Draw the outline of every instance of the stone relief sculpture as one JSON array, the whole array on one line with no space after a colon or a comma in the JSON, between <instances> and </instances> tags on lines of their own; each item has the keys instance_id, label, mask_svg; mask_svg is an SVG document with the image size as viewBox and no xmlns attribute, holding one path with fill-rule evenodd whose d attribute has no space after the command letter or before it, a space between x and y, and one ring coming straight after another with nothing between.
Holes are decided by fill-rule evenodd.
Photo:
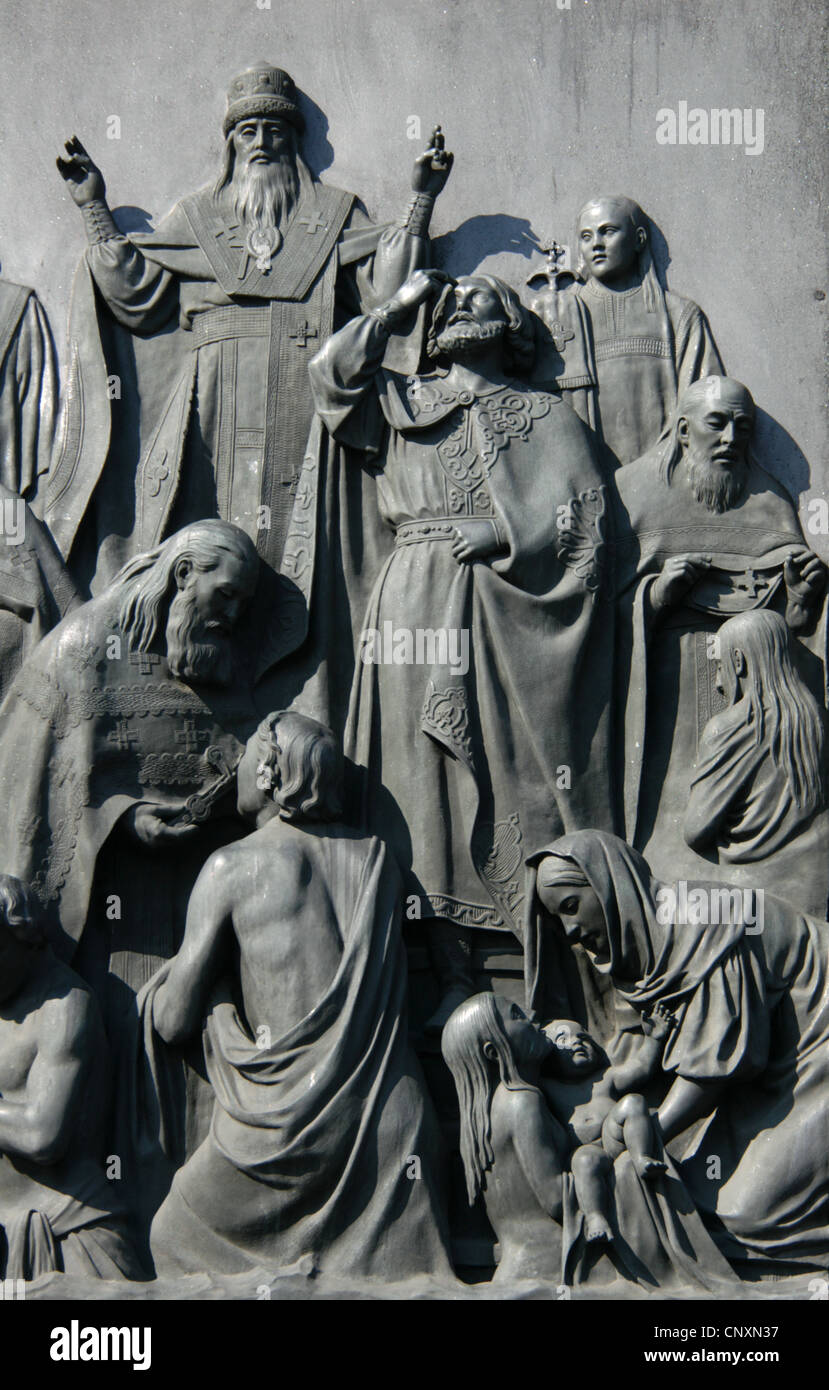
<instances>
[{"instance_id":1,"label":"stone relief sculpture","mask_svg":"<svg viewBox=\"0 0 829 1390\"><path fill-rule=\"evenodd\" d=\"M238 769L238 810L255 828L248 836L209 858L193 890L181 950L149 985L142 1003L162 1039L176 1043L206 1023L205 1058L216 1099L210 1134L180 1170L153 1224L151 1244L157 1272L226 1272L289 1265L310 1255L321 1271L397 1278L451 1273L441 1206L439 1138L433 1112L407 1038L405 964L399 932L401 889L393 857L377 837L364 838L341 823L342 756L330 732L303 715L281 712L270 715L249 741ZM407 1178L408 1155L418 1156L423 1178ZM238 965L229 953L229 937L237 943Z\"/></svg>"},{"instance_id":2,"label":"stone relief sculpture","mask_svg":"<svg viewBox=\"0 0 829 1390\"><path fill-rule=\"evenodd\" d=\"M184 529L152 552L136 557L101 595L79 608L40 643L13 683L3 707L4 736L0 741L0 853L5 864L33 885L55 948L94 987L106 1025L115 1067L120 1071L137 1029L135 994L180 944L189 892L208 853L238 833L224 805L244 740L256 722L240 620L253 595L259 563L252 541L238 527L210 519ZM194 1067L188 1073L189 1149L200 1140L211 1100ZM113 1123L112 1152L124 1155L130 1150L135 1094L122 1085Z\"/></svg>"},{"instance_id":3,"label":"stone relief sculpture","mask_svg":"<svg viewBox=\"0 0 829 1390\"><path fill-rule=\"evenodd\" d=\"M553 1020L546 1031L553 1045L555 1083L547 1082L544 1089L553 1112L577 1142L570 1160L576 1198L584 1219L584 1235L587 1243L613 1240L608 1206L607 1179L610 1163L626 1149L640 1178L645 1179L665 1172L667 1166L661 1154L661 1142L644 1098L634 1087L646 1083L659 1065L663 1043L673 1023L672 1015L659 1004L641 1026L646 1034L635 1059L628 1060L627 1066L610 1067L594 1040L573 1020Z\"/></svg>"},{"instance_id":4,"label":"stone relief sculpture","mask_svg":"<svg viewBox=\"0 0 829 1390\"><path fill-rule=\"evenodd\" d=\"M765 894L762 928L740 892L713 929L709 915L683 911L681 893L653 877L645 860L617 837L586 830L564 837L531 858L531 890L539 902L530 912L527 943L528 1005L543 1003L546 933L556 930L585 950L595 970L609 977L622 1007L641 1016L659 1004L673 1013L677 1025L666 1040L661 1066L671 1079L656 1116L665 1143L686 1133L697 1120L711 1118L702 1144L682 1159L680 1171L721 1252L738 1264L761 1259L816 1267L825 1248L829 1205L829 1163L824 1142L829 1101L825 1070L828 924ZM722 1156L721 1179L706 1175L703 1152ZM723 890L710 884L699 886L704 899Z\"/></svg>"},{"instance_id":5,"label":"stone relief sculpture","mask_svg":"<svg viewBox=\"0 0 829 1390\"><path fill-rule=\"evenodd\" d=\"M806 891L815 901L814 911L825 914L827 897L829 868L824 853L829 825L826 807L826 733L824 713L797 671L792 637L783 617L773 610L755 609L727 620L718 633L719 655L716 684L726 704L704 727L684 821L684 838L697 853L727 865L733 882L763 887L785 899L803 903Z\"/></svg>"},{"instance_id":6,"label":"stone relief sculpture","mask_svg":"<svg viewBox=\"0 0 829 1390\"><path fill-rule=\"evenodd\" d=\"M3 697L25 658L50 630L81 603L81 597L46 526L38 519L25 499L0 483L0 649L0 700Z\"/></svg>"},{"instance_id":7,"label":"stone relief sculpture","mask_svg":"<svg viewBox=\"0 0 829 1390\"><path fill-rule=\"evenodd\" d=\"M488 1216L502 1248L496 1276L497 1280L544 1279L558 1283L561 1269L562 1160L564 1140L540 1090L540 1064L553 1045L539 1028L531 1024L517 1004L488 992L470 997L452 1013L442 1033L442 1052L457 1087L460 1116L460 1147L470 1205L483 1191Z\"/></svg>"},{"instance_id":8,"label":"stone relief sculpture","mask_svg":"<svg viewBox=\"0 0 829 1390\"><path fill-rule=\"evenodd\" d=\"M37 898L25 884L6 874L0 876L0 1217L0 1272L3 1278L29 1280L53 1271L107 1279L146 1277L131 1246L126 1211L115 1209L119 1189L105 1177L104 1097L109 1079L106 1039L97 1004L89 987L55 956L47 942Z\"/></svg>"},{"instance_id":9,"label":"stone relief sculpture","mask_svg":"<svg viewBox=\"0 0 829 1390\"><path fill-rule=\"evenodd\" d=\"M619 506L616 577L619 606L616 712L621 727L616 745L623 750L624 823L629 840L647 855L657 871L700 877L702 867L682 836L680 819L671 808L684 807L703 729L721 704L716 685L716 634L727 618L757 609L774 608L797 636L798 660L804 678L822 701L825 684L823 609L826 569L806 544L792 500L750 452L756 408L746 388L728 378L710 377L689 387L680 399L666 442L617 474ZM812 898L803 905L824 911Z\"/></svg>"},{"instance_id":10,"label":"stone relief sculpture","mask_svg":"<svg viewBox=\"0 0 829 1390\"><path fill-rule=\"evenodd\" d=\"M47 318L35 292L28 288L0 279L0 699L26 654L80 599L58 549L40 518L49 473L58 399L58 385L54 348Z\"/></svg>"},{"instance_id":11,"label":"stone relief sculpture","mask_svg":"<svg viewBox=\"0 0 829 1390\"><path fill-rule=\"evenodd\" d=\"M742 1285L824 1271L829 1253L829 812L826 779L826 568L805 540L794 501L755 451L755 400L724 368L704 313L661 285L652 256L653 225L630 197L593 198L579 213L577 265L563 272L555 245L529 307L484 265L457 278L430 266L429 217L454 163L439 126L414 164L411 205L396 223L371 223L351 194L321 183L303 158L306 105L286 71L262 62L234 77L226 97L223 161L212 184L182 199L152 232L126 234L109 208L103 176L76 137L57 162L90 241L74 283L59 437L52 457L56 387L49 329L34 293L0 281L0 1276L119 1295L125 1278L149 1297L180 1297L188 1276L246 1299L286 1274L334 1296L460 1296L491 1281L497 1297L583 1288L599 1296L736 1297Z\"/></svg>"},{"instance_id":12,"label":"stone relief sculpture","mask_svg":"<svg viewBox=\"0 0 829 1390\"><path fill-rule=\"evenodd\" d=\"M609 1110L604 1121L611 1156L605 1151L602 1178L588 1146L576 1148L555 1114L561 1095L560 1080L550 1081L549 1058L560 1053L555 1026L542 1031L515 1003L491 994L478 994L457 1008L444 1028L442 1051L457 1086L461 1126L461 1148L470 1203L483 1191L489 1217L500 1241L501 1257L493 1282L513 1284L526 1280L554 1282L558 1289L581 1284L605 1285L618 1276L647 1289L680 1287L727 1296L734 1291L735 1277L705 1227L642 1105L624 1107L632 1113L618 1115L626 1127L624 1136ZM595 1064L595 1044L578 1031L583 1057L574 1066L586 1070ZM596 1123L587 1106L581 1120ZM576 1048L567 1046L572 1067ZM630 1149L623 1141L631 1134Z\"/></svg>"},{"instance_id":13,"label":"stone relief sculpture","mask_svg":"<svg viewBox=\"0 0 829 1390\"><path fill-rule=\"evenodd\" d=\"M351 312L385 299L427 255L431 210L452 166L441 137L415 164L412 200L396 227L376 228L355 204L354 194L324 185L314 177L300 154L304 120L291 76L263 62L238 75L230 84L224 121L225 152L215 183L181 199L153 233L124 237L109 210L103 176L75 136L57 165L84 217L89 246L75 281L70 324L71 373L65 396L61 443L46 501L47 519L77 579L97 592L134 553L145 551L190 521L217 515L243 527L266 562L278 570L313 410L307 383L307 361L331 333L335 310ZM121 439L107 399L107 377L113 373L141 397L142 418L151 421L136 438ZM119 327L131 338L119 356ZM130 487L124 487L125 457L130 460Z\"/></svg>"},{"instance_id":14,"label":"stone relief sculpture","mask_svg":"<svg viewBox=\"0 0 829 1390\"><path fill-rule=\"evenodd\" d=\"M1 279L0 284L0 437L2 444L0 455L0 481L5 488L32 504L37 498L42 507L44 489L50 470L58 400L58 382L54 346L46 313L33 289Z\"/></svg>"},{"instance_id":15,"label":"stone relief sculpture","mask_svg":"<svg viewBox=\"0 0 829 1390\"><path fill-rule=\"evenodd\" d=\"M119 959L118 975L135 991L176 948L176 908L186 877L186 845L198 839L206 820L186 812L188 797L204 796L234 766L256 714L242 680L245 658L235 630L253 594L259 561L251 541L240 529L216 520L197 523L130 563L104 593L79 608L39 645L11 688L4 706L3 816L0 839L4 861L31 882L67 955L73 950L91 917L103 938L88 950L100 953L105 974L112 955ZM108 918L102 904L91 907L102 874L101 888L118 883L132 895L150 895L130 920ZM116 837L118 866L102 872L100 860ZM16 752L23 738L30 756L22 769ZM164 873L163 850L174 847L177 855ZM117 921L111 946L105 921ZM147 875L147 851L154 855L152 876Z\"/></svg>"},{"instance_id":16,"label":"stone relief sculpture","mask_svg":"<svg viewBox=\"0 0 829 1390\"><path fill-rule=\"evenodd\" d=\"M386 837L409 872L408 893L419 896L444 997L428 1027L437 1032L460 1000L472 991L468 930L483 927L516 929L521 910L523 852L552 825L613 823L608 781L594 774L609 758L607 708L611 675L607 639L613 609L602 597L606 505L604 485L586 431L567 402L529 387L521 378L531 364L532 338L527 316L510 288L490 276L466 276L436 296L426 351L443 370L408 380L382 365L390 333L442 287L434 273L419 271L384 305L342 328L310 363L311 382L318 413L336 440L383 460L376 484L383 518L394 533L394 550L379 575L365 617L346 736L346 753L366 770L366 822ZM575 718L577 672L592 690ZM395 641L410 641L410 655L381 650Z\"/></svg>"},{"instance_id":17,"label":"stone relief sculpture","mask_svg":"<svg viewBox=\"0 0 829 1390\"><path fill-rule=\"evenodd\" d=\"M529 283L540 287L531 304L549 331L545 366L602 440L604 465L611 470L639 458L658 440L686 386L703 377L724 371L706 316L695 303L661 287L653 262L648 221L638 204L626 197L600 196L586 203L579 215L576 233L577 259L574 276L532 276Z\"/></svg>"}]
</instances>

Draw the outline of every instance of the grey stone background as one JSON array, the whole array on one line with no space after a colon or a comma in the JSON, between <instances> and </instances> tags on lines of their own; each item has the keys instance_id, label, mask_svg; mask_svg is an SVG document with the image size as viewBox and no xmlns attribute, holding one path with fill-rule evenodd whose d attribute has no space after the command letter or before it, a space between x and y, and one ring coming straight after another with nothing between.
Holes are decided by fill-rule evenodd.
<instances>
[{"instance_id":1,"label":"grey stone background","mask_svg":"<svg viewBox=\"0 0 829 1390\"><path fill-rule=\"evenodd\" d=\"M641 203L659 229L655 247L670 287L699 301L709 315L729 372L749 385L763 411L762 456L802 502L827 490L824 345L826 246L823 214L826 161L825 11L821 0L576 0L559 10L560 0L95 0L38 0L25 6L2 0L0 193L4 215L0 243L3 275L38 288L62 351L73 268L83 248L82 222L53 165L63 139L76 132L105 172L110 200L124 229L144 229L180 197L214 176L220 153L225 88L238 69L263 59L288 68L307 98L309 162L327 181L356 191L378 221L394 218L407 199L410 164L423 143L407 138L417 116L424 136L441 120L457 163L433 223L439 261L457 273L483 264L518 287L544 260L537 248L550 235L570 243L575 215L588 196L604 191L628 193ZM741 147L658 145L655 113L682 100L692 106L764 109L765 151L752 157ZM107 138L107 119L120 117L121 139ZM812 545L829 559L829 536L811 536Z\"/></svg>"}]
</instances>

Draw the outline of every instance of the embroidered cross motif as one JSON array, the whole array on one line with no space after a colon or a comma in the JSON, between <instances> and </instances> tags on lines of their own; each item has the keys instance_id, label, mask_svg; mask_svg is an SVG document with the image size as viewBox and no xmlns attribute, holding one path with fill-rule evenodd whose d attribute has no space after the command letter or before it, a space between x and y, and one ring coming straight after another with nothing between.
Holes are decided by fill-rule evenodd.
<instances>
[{"instance_id":1,"label":"embroidered cross motif","mask_svg":"<svg viewBox=\"0 0 829 1390\"><path fill-rule=\"evenodd\" d=\"M130 729L127 719L120 718L116 722L116 727L107 736L107 740L120 751L129 751L132 745L138 742L138 733Z\"/></svg>"},{"instance_id":2,"label":"embroidered cross motif","mask_svg":"<svg viewBox=\"0 0 829 1390\"><path fill-rule=\"evenodd\" d=\"M188 753L198 752L199 744L208 742L208 734L197 729L194 718L184 718L182 729L176 732L175 737L176 741L182 745Z\"/></svg>"},{"instance_id":3,"label":"embroidered cross motif","mask_svg":"<svg viewBox=\"0 0 829 1390\"><path fill-rule=\"evenodd\" d=\"M313 234L322 229L326 228L327 224L320 218L319 213L315 212L313 217L299 219L299 225L306 225L306 234Z\"/></svg>"},{"instance_id":4,"label":"embroidered cross motif","mask_svg":"<svg viewBox=\"0 0 829 1390\"><path fill-rule=\"evenodd\" d=\"M305 319L300 327L299 325L294 333L289 334L290 339L296 342L299 347L304 348L308 347L308 339L317 338L318 334L316 329L312 329Z\"/></svg>"},{"instance_id":5,"label":"embroidered cross motif","mask_svg":"<svg viewBox=\"0 0 829 1390\"><path fill-rule=\"evenodd\" d=\"M563 352L565 348L565 344L576 337L574 331L569 330L557 319L550 327L550 331L555 347L558 352Z\"/></svg>"},{"instance_id":6,"label":"embroidered cross motif","mask_svg":"<svg viewBox=\"0 0 829 1390\"><path fill-rule=\"evenodd\" d=\"M237 277L240 281L246 279L250 260L250 253L239 235L240 230L238 222L227 228L221 228L215 232L216 238L226 237L226 244L231 250L241 252L239 268L237 272Z\"/></svg>"},{"instance_id":7,"label":"embroidered cross motif","mask_svg":"<svg viewBox=\"0 0 829 1390\"><path fill-rule=\"evenodd\" d=\"M735 583L735 587L742 592L746 593L749 598L756 598L759 592L757 572L750 567Z\"/></svg>"},{"instance_id":8,"label":"embroidered cross motif","mask_svg":"<svg viewBox=\"0 0 829 1390\"><path fill-rule=\"evenodd\" d=\"M148 492L151 497L158 496L162 483L169 475L169 469L167 465L167 451L165 450L160 457L149 462L146 471L146 478L149 485Z\"/></svg>"},{"instance_id":9,"label":"embroidered cross motif","mask_svg":"<svg viewBox=\"0 0 829 1390\"><path fill-rule=\"evenodd\" d=\"M28 550L18 545L13 545L9 543L6 548L6 555L11 564L16 567L33 563L34 557Z\"/></svg>"},{"instance_id":10,"label":"embroidered cross motif","mask_svg":"<svg viewBox=\"0 0 829 1390\"><path fill-rule=\"evenodd\" d=\"M152 673L153 666L159 662L160 658L157 654L146 652L132 652L129 658L130 664L137 667L138 673L144 675L148 675Z\"/></svg>"},{"instance_id":11,"label":"embroidered cross motif","mask_svg":"<svg viewBox=\"0 0 829 1390\"><path fill-rule=\"evenodd\" d=\"M244 244L237 233L241 232L239 222L231 224L228 228L220 228L215 234L216 237L227 236L227 244L231 249L238 250L245 250Z\"/></svg>"}]
</instances>

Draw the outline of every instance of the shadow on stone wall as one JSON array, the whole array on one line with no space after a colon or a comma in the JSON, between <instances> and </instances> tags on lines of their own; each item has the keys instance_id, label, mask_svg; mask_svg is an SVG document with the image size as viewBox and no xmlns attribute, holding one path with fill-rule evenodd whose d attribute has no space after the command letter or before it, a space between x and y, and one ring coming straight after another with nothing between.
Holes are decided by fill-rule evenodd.
<instances>
[{"instance_id":1,"label":"shadow on stone wall","mask_svg":"<svg viewBox=\"0 0 829 1390\"><path fill-rule=\"evenodd\" d=\"M517 218L505 213L479 215L468 219L452 231L435 238L432 244L435 265L455 275L470 273L486 258L504 253L522 256L527 259L541 251L541 244L527 219Z\"/></svg>"}]
</instances>

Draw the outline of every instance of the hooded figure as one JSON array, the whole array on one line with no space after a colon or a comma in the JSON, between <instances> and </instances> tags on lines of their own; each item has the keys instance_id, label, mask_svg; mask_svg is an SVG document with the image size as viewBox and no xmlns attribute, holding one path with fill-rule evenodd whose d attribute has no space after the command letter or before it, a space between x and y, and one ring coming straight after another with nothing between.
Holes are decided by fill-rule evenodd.
<instances>
[{"instance_id":1,"label":"hooded figure","mask_svg":"<svg viewBox=\"0 0 829 1390\"><path fill-rule=\"evenodd\" d=\"M683 1133L696 1120L711 1116L703 1138L682 1165L682 1175L724 1253L741 1259L778 1258L809 1267L824 1261L829 1237L829 1089L827 1082L829 1024L829 925L771 897L705 884L666 884L654 879L643 857L616 836L585 830L563 837L530 858L526 966L529 1007L542 1004L552 920L542 909L555 910L568 940L581 940L599 975L610 980L623 1004L641 1014L661 1001L678 1022L666 1043L662 1066L675 1077L658 1113L665 1141ZM709 1177L704 1156L715 1152L720 1158L721 1178Z\"/></svg>"}]
</instances>

